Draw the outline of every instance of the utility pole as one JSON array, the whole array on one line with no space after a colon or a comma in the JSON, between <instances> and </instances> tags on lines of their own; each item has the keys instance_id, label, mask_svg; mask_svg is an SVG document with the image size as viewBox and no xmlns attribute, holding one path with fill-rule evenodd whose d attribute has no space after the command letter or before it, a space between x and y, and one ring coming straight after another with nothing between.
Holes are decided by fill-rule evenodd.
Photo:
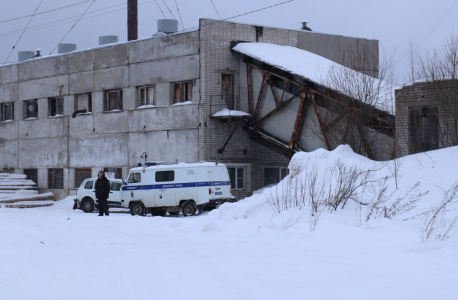
<instances>
[{"instance_id":1,"label":"utility pole","mask_svg":"<svg viewBox=\"0 0 458 300\"><path fill-rule=\"evenodd\" d=\"M128 41L135 40L139 39L138 38L138 0L128 0L127 22L128 30Z\"/></svg>"}]
</instances>

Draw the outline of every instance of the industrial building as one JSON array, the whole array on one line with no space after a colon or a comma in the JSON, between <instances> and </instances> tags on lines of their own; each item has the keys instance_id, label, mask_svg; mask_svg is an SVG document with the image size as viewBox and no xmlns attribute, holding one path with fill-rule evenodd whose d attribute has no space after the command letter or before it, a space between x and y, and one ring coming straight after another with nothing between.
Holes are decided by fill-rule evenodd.
<instances>
[{"instance_id":1,"label":"industrial building","mask_svg":"<svg viewBox=\"0 0 458 300\"><path fill-rule=\"evenodd\" d=\"M149 160L171 162L217 161L227 165L230 173L234 197L241 198L266 185L278 182L286 175L289 159L297 151L311 151L321 147L333 149L332 138L327 136L328 129L345 119L338 116L350 106L364 113L364 128L359 128L366 155L377 160L392 157L394 126L394 117L378 109L366 106L356 106L343 95L336 95L312 80L281 66L271 64L260 56L238 49L244 43L272 44L297 49L343 65L337 54L344 47L364 46L378 56L378 41L318 33L300 29L285 29L209 19L200 19L199 29L177 32L170 20L159 20L160 34L147 38L118 43L116 36L101 37L99 47L80 51L71 45L62 45L61 54L32 58L24 52L18 63L0 66L0 94L1 112L0 135L0 169L26 174L38 184L39 189L53 192L57 200L73 194L84 178L95 177L100 169L113 173L116 178L125 177L129 169ZM386 149L379 151L365 136L376 134L382 135ZM318 140L311 135L311 130L321 129ZM378 58L372 69L378 70Z\"/></svg>"}]
</instances>

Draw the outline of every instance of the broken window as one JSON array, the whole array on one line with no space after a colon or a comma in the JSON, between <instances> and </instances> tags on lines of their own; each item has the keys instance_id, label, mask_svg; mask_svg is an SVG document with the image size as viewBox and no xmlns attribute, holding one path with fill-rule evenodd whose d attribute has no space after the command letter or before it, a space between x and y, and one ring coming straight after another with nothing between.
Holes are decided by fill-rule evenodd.
<instances>
[{"instance_id":1,"label":"broken window","mask_svg":"<svg viewBox=\"0 0 458 300\"><path fill-rule=\"evenodd\" d=\"M173 103L176 103L188 101L192 101L193 87L193 82L191 81L184 81L186 82L181 82L173 84L174 88L174 94Z\"/></svg>"},{"instance_id":2,"label":"broken window","mask_svg":"<svg viewBox=\"0 0 458 300\"><path fill-rule=\"evenodd\" d=\"M86 112L92 112L92 94L90 93L82 93L84 94L79 94L75 95L75 110L86 110Z\"/></svg>"},{"instance_id":3,"label":"broken window","mask_svg":"<svg viewBox=\"0 0 458 300\"><path fill-rule=\"evenodd\" d=\"M279 183L281 180L287 176L289 172L288 168L280 167L268 167L264 168L264 186L266 186Z\"/></svg>"},{"instance_id":4,"label":"broken window","mask_svg":"<svg viewBox=\"0 0 458 300\"><path fill-rule=\"evenodd\" d=\"M24 101L24 106L25 114L24 112L25 119L36 118L38 118L38 101L36 100L27 100L29 101Z\"/></svg>"},{"instance_id":5,"label":"broken window","mask_svg":"<svg viewBox=\"0 0 458 300\"><path fill-rule=\"evenodd\" d=\"M104 168L104 172L105 172L107 178L111 177L114 178L121 179L122 177L122 168ZM111 175L113 176L108 176ZM112 174L109 174L110 173Z\"/></svg>"},{"instance_id":6,"label":"broken window","mask_svg":"<svg viewBox=\"0 0 458 300\"><path fill-rule=\"evenodd\" d=\"M63 116L64 114L64 98L60 97L61 98L50 98L48 99L49 111L48 115L51 116Z\"/></svg>"},{"instance_id":7,"label":"broken window","mask_svg":"<svg viewBox=\"0 0 458 300\"><path fill-rule=\"evenodd\" d=\"M91 177L92 171L91 173L91 169L75 169L75 183L74 187L77 188L81 185L84 180Z\"/></svg>"},{"instance_id":8,"label":"broken window","mask_svg":"<svg viewBox=\"0 0 458 300\"><path fill-rule=\"evenodd\" d=\"M243 167L227 167L231 183L232 190L233 189L244 189L245 187L245 168Z\"/></svg>"},{"instance_id":9,"label":"broken window","mask_svg":"<svg viewBox=\"0 0 458 300\"><path fill-rule=\"evenodd\" d=\"M439 148L438 133L438 107L410 107L409 109L410 123L409 121L410 137L410 154L432 150Z\"/></svg>"},{"instance_id":10,"label":"broken window","mask_svg":"<svg viewBox=\"0 0 458 300\"><path fill-rule=\"evenodd\" d=\"M8 103L5 103L1 104L0 111L1 109L1 116L0 121L5 121L14 120L14 103L12 102Z\"/></svg>"},{"instance_id":11,"label":"broken window","mask_svg":"<svg viewBox=\"0 0 458 300\"><path fill-rule=\"evenodd\" d=\"M48 172L48 188L53 189L63 189L63 169L49 169Z\"/></svg>"},{"instance_id":12,"label":"broken window","mask_svg":"<svg viewBox=\"0 0 458 300\"><path fill-rule=\"evenodd\" d=\"M233 75L226 74L222 74L221 81L221 90L222 108L224 108L232 110L234 109L233 85L234 77Z\"/></svg>"},{"instance_id":13,"label":"broken window","mask_svg":"<svg viewBox=\"0 0 458 300\"><path fill-rule=\"evenodd\" d=\"M105 91L104 111L116 111L121 110L123 109L122 96L122 91L120 88L119 90L115 90Z\"/></svg>"},{"instance_id":14,"label":"broken window","mask_svg":"<svg viewBox=\"0 0 458 300\"><path fill-rule=\"evenodd\" d=\"M32 180L34 183L38 185L38 173L37 169L24 169L24 174L27 176L26 179Z\"/></svg>"},{"instance_id":15,"label":"broken window","mask_svg":"<svg viewBox=\"0 0 458 300\"><path fill-rule=\"evenodd\" d=\"M154 105L156 104L155 99L155 87L153 86L146 86L142 87L139 87L137 93L137 103L136 107L138 107L146 105Z\"/></svg>"}]
</instances>

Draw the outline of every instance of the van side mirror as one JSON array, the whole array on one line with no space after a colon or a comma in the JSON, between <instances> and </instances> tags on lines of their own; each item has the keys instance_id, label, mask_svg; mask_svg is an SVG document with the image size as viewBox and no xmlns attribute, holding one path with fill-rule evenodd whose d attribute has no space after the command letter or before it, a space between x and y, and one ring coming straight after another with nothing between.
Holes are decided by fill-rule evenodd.
<instances>
[{"instance_id":1,"label":"van side mirror","mask_svg":"<svg viewBox=\"0 0 458 300\"><path fill-rule=\"evenodd\" d=\"M122 183L123 185L127 185L127 181L126 183L125 179L122 179Z\"/></svg>"}]
</instances>

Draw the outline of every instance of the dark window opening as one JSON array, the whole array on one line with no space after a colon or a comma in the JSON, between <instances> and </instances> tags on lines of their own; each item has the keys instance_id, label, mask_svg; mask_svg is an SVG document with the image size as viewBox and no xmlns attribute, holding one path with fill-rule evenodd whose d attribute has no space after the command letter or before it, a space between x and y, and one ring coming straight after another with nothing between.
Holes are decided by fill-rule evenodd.
<instances>
[{"instance_id":1,"label":"dark window opening","mask_svg":"<svg viewBox=\"0 0 458 300\"><path fill-rule=\"evenodd\" d=\"M107 178L112 178L121 179L122 177L122 168L104 168L104 172L105 172Z\"/></svg>"},{"instance_id":2,"label":"dark window opening","mask_svg":"<svg viewBox=\"0 0 458 300\"><path fill-rule=\"evenodd\" d=\"M438 149L439 148L438 131L439 122L438 121L438 107L410 107L409 109L410 123L409 121L410 137L410 154Z\"/></svg>"},{"instance_id":3,"label":"dark window opening","mask_svg":"<svg viewBox=\"0 0 458 300\"><path fill-rule=\"evenodd\" d=\"M280 181L288 175L289 171L287 168L277 167L268 167L264 168L264 186L266 186L279 183Z\"/></svg>"},{"instance_id":4,"label":"dark window opening","mask_svg":"<svg viewBox=\"0 0 458 300\"><path fill-rule=\"evenodd\" d=\"M137 91L137 100L136 107L138 107L146 105L154 105L156 104L155 99L155 87L153 86L147 86L143 87L139 87Z\"/></svg>"},{"instance_id":5,"label":"dark window opening","mask_svg":"<svg viewBox=\"0 0 458 300\"><path fill-rule=\"evenodd\" d=\"M243 167L229 167L228 170L230 180L232 189L244 189L245 187L245 168Z\"/></svg>"},{"instance_id":6,"label":"dark window opening","mask_svg":"<svg viewBox=\"0 0 458 300\"><path fill-rule=\"evenodd\" d=\"M155 175L155 178L156 182L161 182L174 181L174 171L157 171Z\"/></svg>"},{"instance_id":7,"label":"dark window opening","mask_svg":"<svg viewBox=\"0 0 458 300\"><path fill-rule=\"evenodd\" d=\"M221 77L221 92L222 108L226 108L232 110L234 109L234 101L233 92L234 92L233 88L234 76L232 75L226 74L222 74Z\"/></svg>"},{"instance_id":8,"label":"dark window opening","mask_svg":"<svg viewBox=\"0 0 458 300\"><path fill-rule=\"evenodd\" d=\"M48 188L53 189L63 189L63 169L49 169L48 172Z\"/></svg>"},{"instance_id":9,"label":"dark window opening","mask_svg":"<svg viewBox=\"0 0 458 300\"><path fill-rule=\"evenodd\" d=\"M85 179L90 178L92 173L91 170L92 169L75 169L75 188L78 188L82 183Z\"/></svg>"},{"instance_id":10,"label":"dark window opening","mask_svg":"<svg viewBox=\"0 0 458 300\"><path fill-rule=\"evenodd\" d=\"M27 176L26 179L32 180L34 183L38 185L38 173L37 169L24 169L24 174Z\"/></svg>"},{"instance_id":11,"label":"dark window opening","mask_svg":"<svg viewBox=\"0 0 458 300\"><path fill-rule=\"evenodd\" d=\"M122 110L123 108L122 94L122 90L112 90L108 91L105 91L105 96L104 94L105 99L104 104L104 111L113 111Z\"/></svg>"},{"instance_id":12,"label":"dark window opening","mask_svg":"<svg viewBox=\"0 0 458 300\"><path fill-rule=\"evenodd\" d=\"M14 120L14 103L12 102L10 103L5 103L1 104L0 111L1 109L1 114L0 121L5 121Z\"/></svg>"},{"instance_id":13,"label":"dark window opening","mask_svg":"<svg viewBox=\"0 0 458 300\"><path fill-rule=\"evenodd\" d=\"M36 100L27 100L29 101L24 101L25 119L34 118L38 118L38 101Z\"/></svg>"},{"instance_id":14,"label":"dark window opening","mask_svg":"<svg viewBox=\"0 0 458 300\"><path fill-rule=\"evenodd\" d=\"M49 98L49 116L63 116L64 114L64 98Z\"/></svg>"},{"instance_id":15,"label":"dark window opening","mask_svg":"<svg viewBox=\"0 0 458 300\"><path fill-rule=\"evenodd\" d=\"M79 94L75 95L75 110L86 110L86 112L92 112L92 94L90 93L82 93L84 94Z\"/></svg>"},{"instance_id":16,"label":"dark window opening","mask_svg":"<svg viewBox=\"0 0 458 300\"><path fill-rule=\"evenodd\" d=\"M175 83L174 86L174 94L173 103L177 103L181 102L192 101L193 87L193 82L191 81L187 81L185 82Z\"/></svg>"}]
</instances>

